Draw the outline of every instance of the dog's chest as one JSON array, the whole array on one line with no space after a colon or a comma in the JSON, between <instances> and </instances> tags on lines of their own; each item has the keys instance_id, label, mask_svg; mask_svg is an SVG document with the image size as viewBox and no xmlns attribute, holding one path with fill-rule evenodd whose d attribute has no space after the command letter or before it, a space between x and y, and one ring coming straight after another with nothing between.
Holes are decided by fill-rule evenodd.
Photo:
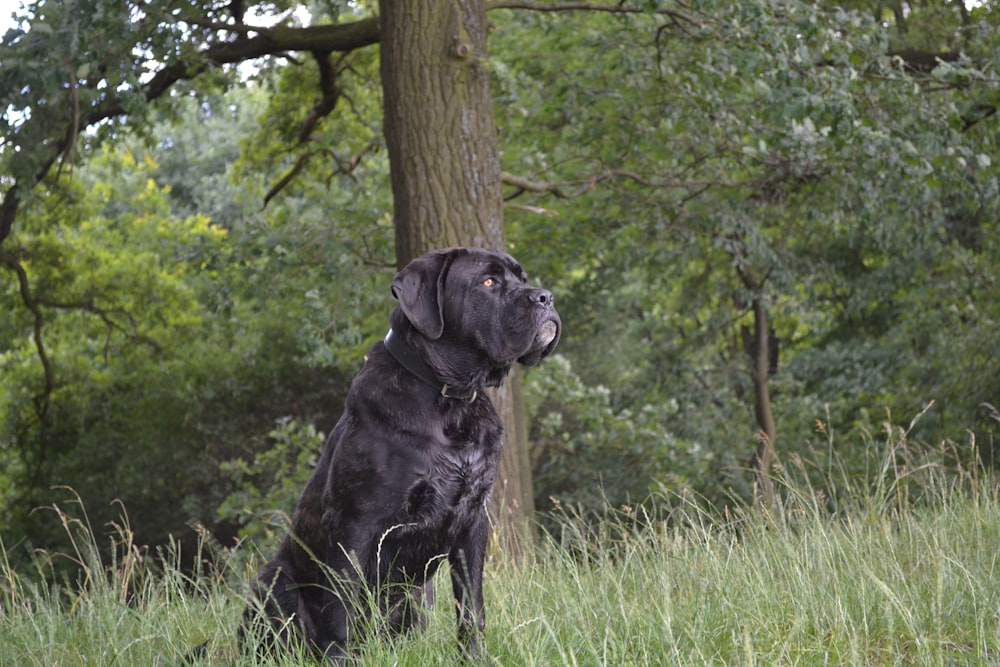
<instances>
[{"instance_id":1,"label":"dog's chest","mask_svg":"<svg viewBox=\"0 0 1000 667\"><path fill-rule=\"evenodd\" d=\"M466 501L481 503L492 486L499 450L499 436L488 431L484 432L469 428L460 428L453 432L445 431L446 443L435 452L432 473L445 493L445 499L454 506Z\"/></svg>"},{"instance_id":2,"label":"dog's chest","mask_svg":"<svg viewBox=\"0 0 1000 667\"><path fill-rule=\"evenodd\" d=\"M464 500L469 499L474 502L482 500L492 484L494 474L492 469L494 464L491 456L477 447L470 446L456 448L444 451L439 457L434 468L433 475L444 494L445 501L452 505L458 505Z\"/></svg>"},{"instance_id":3,"label":"dog's chest","mask_svg":"<svg viewBox=\"0 0 1000 667\"><path fill-rule=\"evenodd\" d=\"M408 488L404 503L404 513L407 519L422 524L427 528L452 529L472 518L483 506L493 485L499 453L499 429L483 432L460 424L456 429L444 429L442 441L432 449L427 468Z\"/></svg>"}]
</instances>

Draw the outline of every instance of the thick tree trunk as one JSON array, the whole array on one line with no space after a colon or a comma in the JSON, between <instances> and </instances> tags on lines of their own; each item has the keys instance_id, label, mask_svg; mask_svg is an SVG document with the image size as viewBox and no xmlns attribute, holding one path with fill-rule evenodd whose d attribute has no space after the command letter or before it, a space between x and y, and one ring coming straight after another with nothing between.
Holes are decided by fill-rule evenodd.
<instances>
[{"instance_id":1,"label":"thick tree trunk","mask_svg":"<svg viewBox=\"0 0 1000 667\"><path fill-rule=\"evenodd\" d=\"M481 0L380 0L381 73L384 97L384 128L390 160L394 204L397 261L400 266L432 248L465 245L504 250L504 242L501 170L489 77L485 62L487 29L485 3ZM492 502L496 527L505 545L517 547L534 511L527 454L526 430L517 374L492 396L506 426L506 443L500 472Z\"/></svg>"},{"instance_id":2,"label":"thick tree trunk","mask_svg":"<svg viewBox=\"0 0 1000 667\"><path fill-rule=\"evenodd\" d=\"M485 3L478 0L385 0L381 1L381 73L385 102L384 126L389 151L395 210L397 260L403 262L443 243L502 248L503 242L501 172L489 77L485 66L486 44Z\"/></svg>"},{"instance_id":3,"label":"thick tree trunk","mask_svg":"<svg viewBox=\"0 0 1000 667\"><path fill-rule=\"evenodd\" d=\"M503 387L490 393L491 398L504 420L505 442L499 473L491 502L491 512L498 530L495 534L502 549L515 557L521 554L525 546L533 542L535 527L533 517L535 513L531 467L528 450L528 430L520 370L516 367Z\"/></svg>"}]
</instances>

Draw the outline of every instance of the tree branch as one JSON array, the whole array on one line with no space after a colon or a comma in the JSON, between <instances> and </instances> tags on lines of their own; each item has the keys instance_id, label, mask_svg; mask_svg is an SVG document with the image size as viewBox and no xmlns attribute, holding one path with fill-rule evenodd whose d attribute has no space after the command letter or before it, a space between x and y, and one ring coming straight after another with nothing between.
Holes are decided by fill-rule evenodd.
<instances>
[{"instance_id":1,"label":"tree branch","mask_svg":"<svg viewBox=\"0 0 1000 667\"><path fill-rule=\"evenodd\" d=\"M907 70L914 73L928 73L932 71L942 62L957 62L962 55L954 52L933 52L914 49L889 50L886 55L892 58L899 58Z\"/></svg>"},{"instance_id":2,"label":"tree branch","mask_svg":"<svg viewBox=\"0 0 1000 667\"><path fill-rule=\"evenodd\" d=\"M505 172L501 173L503 183L516 188L516 192L504 198L509 201L526 192L549 194L557 198L566 199L577 197L593 190L599 183L609 180L620 179L629 180L645 187L656 188L690 189L702 191L712 187L729 188L739 188L758 185L760 181L756 179L750 179L743 181L728 181L708 179L686 179L674 177L659 179L650 178L631 170L613 169L593 174L586 179L564 183L554 183L542 180L534 180Z\"/></svg>"},{"instance_id":3,"label":"tree branch","mask_svg":"<svg viewBox=\"0 0 1000 667\"><path fill-rule=\"evenodd\" d=\"M230 42L212 44L203 49L196 59L177 60L163 67L139 90L146 101L153 101L163 96L179 81L193 79L210 68L293 51L326 52L346 52L377 43L379 38L379 21L376 16L349 23L295 28L280 26L256 29L257 36ZM113 118L128 115L123 97L133 91L109 91L108 97L68 127L53 127L51 143L39 145L35 150L48 150L48 156L32 176L11 185L6 191L0 210L0 247L11 232L20 204L19 188L29 190L44 179L54 165L75 142L79 130ZM238 31L238 26L225 25L224 30Z\"/></svg>"},{"instance_id":4,"label":"tree branch","mask_svg":"<svg viewBox=\"0 0 1000 667\"><path fill-rule=\"evenodd\" d=\"M307 116L298 137L300 144L308 141L320 120L332 113L340 96L340 90L337 84L337 77L343 69L343 57L335 64L331 61L330 52L313 52L314 57L317 63L321 96Z\"/></svg>"},{"instance_id":5,"label":"tree branch","mask_svg":"<svg viewBox=\"0 0 1000 667\"><path fill-rule=\"evenodd\" d=\"M37 480L46 457L48 421L48 414L52 395L57 386L53 365L46 349L42 335L45 318L40 306L33 296L26 270L16 257L6 253L0 253L0 263L11 269L16 275L22 302L33 316L33 338L37 354L43 370L43 386L41 392L33 397L32 401L38 422L39 431L38 442L38 455L31 477Z\"/></svg>"},{"instance_id":6,"label":"tree branch","mask_svg":"<svg viewBox=\"0 0 1000 667\"><path fill-rule=\"evenodd\" d=\"M0 247L2 247L3 242L9 235L12 229L17 210L20 204L19 191L18 185L15 183L6 191L2 204L0 204Z\"/></svg>"},{"instance_id":7,"label":"tree branch","mask_svg":"<svg viewBox=\"0 0 1000 667\"><path fill-rule=\"evenodd\" d=\"M573 197L574 195L566 193L560 185L543 181L535 181L506 172L502 172L502 182L507 185L517 188L518 191L504 199L510 199L514 198L526 191L538 193L547 193L561 199Z\"/></svg>"},{"instance_id":8,"label":"tree branch","mask_svg":"<svg viewBox=\"0 0 1000 667\"><path fill-rule=\"evenodd\" d=\"M549 217L556 217L559 215L558 211L535 206L515 204L505 204L505 208L520 210L539 215L543 215Z\"/></svg>"},{"instance_id":9,"label":"tree branch","mask_svg":"<svg viewBox=\"0 0 1000 667\"><path fill-rule=\"evenodd\" d=\"M997 114L998 109L995 105L989 104L976 104L970 112L966 113L963 117L963 132L967 131L979 123Z\"/></svg>"},{"instance_id":10,"label":"tree branch","mask_svg":"<svg viewBox=\"0 0 1000 667\"><path fill-rule=\"evenodd\" d=\"M265 209L270 201L283 189L294 180L297 175L304 169L313 155L313 151L306 151L298 157L295 163L283 177L273 186L268 191L264 196L263 205Z\"/></svg>"},{"instance_id":11,"label":"tree branch","mask_svg":"<svg viewBox=\"0 0 1000 667\"><path fill-rule=\"evenodd\" d=\"M378 18L370 18L346 24L290 28L282 26L262 30L256 37L236 42L216 44L203 50L196 62L177 61L163 68L143 87L144 97L148 102L160 97L179 81L194 78L212 66L238 63L270 55L277 55L289 51L330 52L346 52L377 43L379 35ZM122 98L115 96L89 114L86 119L88 126L111 117L125 114Z\"/></svg>"},{"instance_id":12,"label":"tree branch","mask_svg":"<svg viewBox=\"0 0 1000 667\"><path fill-rule=\"evenodd\" d=\"M96 316L102 321L109 331L118 331L128 338L142 343L148 346L158 353L163 351L160 343L154 339L138 332L138 323L134 317L122 309L117 310L128 322L128 327L118 323L112 316L116 311L103 308L97 305L92 298L77 301L67 302L53 301L44 299L36 299L37 305L58 310L73 310L86 312Z\"/></svg>"},{"instance_id":13,"label":"tree branch","mask_svg":"<svg viewBox=\"0 0 1000 667\"><path fill-rule=\"evenodd\" d=\"M556 2L545 2L529 0L496 0L487 4L487 11L498 9L515 9L546 12L588 11L618 14L652 14L668 16L676 20L681 20L694 25L702 25L704 21L696 18L685 12L676 9L666 8L647 9L640 7L629 6L623 3L612 4L578 1Z\"/></svg>"}]
</instances>

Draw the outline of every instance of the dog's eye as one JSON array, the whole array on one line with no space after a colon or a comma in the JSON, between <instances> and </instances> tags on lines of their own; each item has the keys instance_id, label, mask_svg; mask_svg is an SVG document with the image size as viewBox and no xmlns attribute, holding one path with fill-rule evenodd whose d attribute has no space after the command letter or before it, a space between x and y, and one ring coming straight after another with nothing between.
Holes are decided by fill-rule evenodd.
<instances>
[{"instance_id":1,"label":"dog's eye","mask_svg":"<svg viewBox=\"0 0 1000 667\"><path fill-rule=\"evenodd\" d=\"M487 278L482 282L483 286L488 287L493 287L496 283L496 281L492 278Z\"/></svg>"}]
</instances>

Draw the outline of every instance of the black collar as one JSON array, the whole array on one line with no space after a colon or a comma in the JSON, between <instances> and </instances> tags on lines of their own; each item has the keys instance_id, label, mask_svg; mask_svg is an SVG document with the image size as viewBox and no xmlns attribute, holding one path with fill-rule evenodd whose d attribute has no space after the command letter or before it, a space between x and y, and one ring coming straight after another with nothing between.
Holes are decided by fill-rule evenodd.
<instances>
[{"instance_id":1,"label":"black collar","mask_svg":"<svg viewBox=\"0 0 1000 667\"><path fill-rule=\"evenodd\" d=\"M439 389L442 396L456 399L471 403L475 400L478 394L477 390L462 392L436 380L431 369L400 336L396 335L390 327L384 341L385 347L395 359L399 363L412 374L434 388Z\"/></svg>"}]
</instances>

